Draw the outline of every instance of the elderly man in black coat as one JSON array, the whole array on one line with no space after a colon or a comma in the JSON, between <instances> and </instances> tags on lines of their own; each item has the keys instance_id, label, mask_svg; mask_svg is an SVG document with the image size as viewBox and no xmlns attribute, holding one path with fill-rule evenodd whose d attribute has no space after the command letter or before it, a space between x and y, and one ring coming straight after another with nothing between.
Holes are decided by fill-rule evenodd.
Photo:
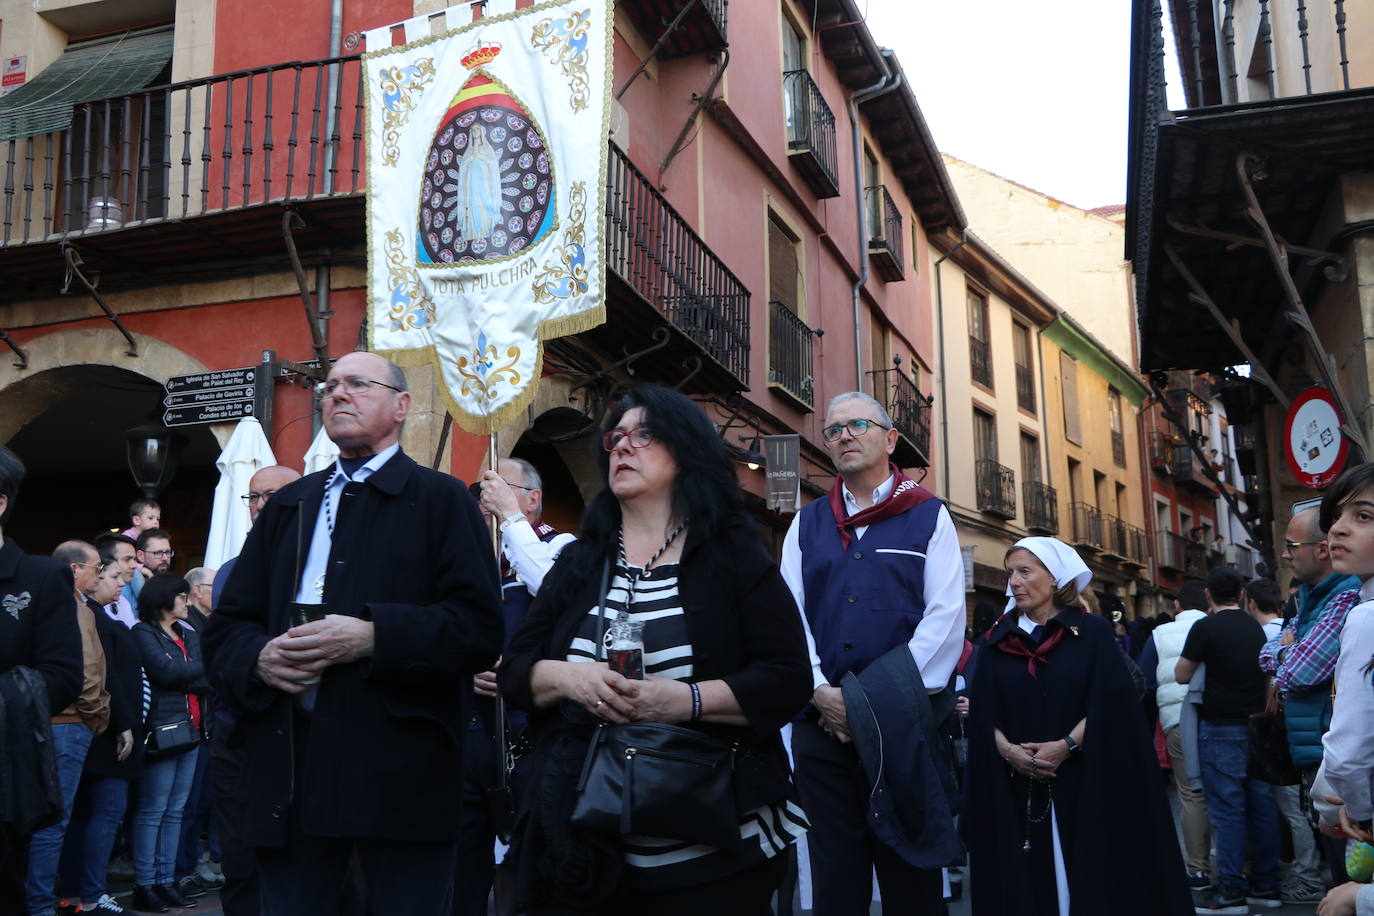
<instances>
[{"instance_id":1,"label":"elderly man in black coat","mask_svg":"<svg viewBox=\"0 0 1374 916\"><path fill-rule=\"evenodd\" d=\"M0 773L5 773L0 801L0 913L21 913L27 909L24 884L26 839L34 829L56 822L62 815L63 804L52 747L49 720L77 698L83 679L82 645L74 601L72 572L51 558L27 556L14 542L0 533L0 723ZM0 445L0 526L7 522L26 470L13 451ZM33 734L47 734L47 741L35 741Z\"/></svg>"},{"instance_id":2,"label":"elderly man in black coat","mask_svg":"<svg viewBox=\"0 0 1374 916\"><path fill-rule=\"evenodd\" d=\"M244 742L244 839L257 849L265 916L336 913L350 860L356 854L363 874L369 912L380 916L446 913L451 885L460 796L460 742L464 734L464 701L474 674L491 668L501 647L503 629L496 567L476 503L459 480L421 467L399 449L399 433L411 403L402 372L377 354L355 352L335 362L323 387L322 411L325 430L341 451L336 466L280 488L252 528L206 633L205 646L210 675L242 713L235 739Z\"/></svg>"}]
</instances>

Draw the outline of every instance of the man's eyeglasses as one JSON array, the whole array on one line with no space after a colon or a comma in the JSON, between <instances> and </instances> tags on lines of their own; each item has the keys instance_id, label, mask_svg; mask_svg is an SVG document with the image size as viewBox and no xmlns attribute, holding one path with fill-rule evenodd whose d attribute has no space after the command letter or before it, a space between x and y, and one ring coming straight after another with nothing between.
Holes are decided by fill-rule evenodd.
<instances>
[{"instance_id":1,"label":"man's eyeglasses","mask_svg":"<svg viewBox=\"0 0 1374 916\"><path fill-rule=\"evenodd\" d=\"M155 550L143 551L148 556L156 558L170 558L175 556L175 550L171 549L164 550Z\"/></svg>"},{"instance_id":2,"label":"man's eyeglasses","mask_svg":"<svg viewBox=\"0 0 1374 916\"><path fill-rule=\"evenodd\" d=\"M605 451L612 452L623 442L627 440L631 447L637 449L645 448L654 441L653 432L648 427L640 426L629 430L613 429L603 434L602 443Z\"/></svg>"},{"instance_id":3,"label":"man's eyeglasses","mask_svg":"<svg viewBox=\"0 0 1374 916\"><path fill-rule=\"evenodd\" d=\"M355 375L337 379L330 379L318 385L317 389L323 397L334 397L340 386L350 395L362 395L375 385L400 393L405 389L363 376Z\"/></svg>"},{"instance_id":4,"label":"man's eyeglasses","mask_svg":"<svg viewBox=\"0 0 1374 916\"><path fill-rule=\"evenodd\" d=\"M866 434L871 427L877 427L883 429L890 429L890 427L870 419L856 419L843 424L834 424L824 427L821 431L823 439L829 443L838 440L846 428L854 438L860 437Z\"/></svg>"},{"instance_id":5,"label":"man's eyeglasses","mask_svg":"<svg viewBox=\"0 0 1374 916\"><path fill-rule=\"evenodd\" d=\"M1311 541L1296 541L1286 540L1284 542L1286 550L1290 551L1295 550L1303 546L1312 546L1323 543L1323 540Z\"/></svg>"},{"instance_id":6,"label":"man's eyeglasses","mask_svg":"<svg viewBox=\"0 0 1374 916\"><path fill-rule=\"evenodd\" d=\"M261 493L251 492L247 494L241 495L241 499L250 506L256 503L266 501L278 491L274 489L268 490Z\"/></svg>"},{"instance_id":7,"label":"man's eyeglasses","mask_svg":"<svg viewBox=\"0 0 1374 916\"><path fill-rule=\"evenodd\" d=\"M106 569L107 564L101 562L93 563L82 563L78 562L71 565L86 568L94 568L98 574L102 572Z\"/></svg>"}]
</instances>

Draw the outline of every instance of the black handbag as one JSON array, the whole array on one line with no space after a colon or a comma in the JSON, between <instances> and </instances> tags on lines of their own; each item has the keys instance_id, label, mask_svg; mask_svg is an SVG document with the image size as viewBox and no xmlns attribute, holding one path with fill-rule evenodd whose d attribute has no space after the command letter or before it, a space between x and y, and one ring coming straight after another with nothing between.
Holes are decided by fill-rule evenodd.
<instances>
[{"instance_id":1,"label":"black handbag","mask_svg":"<svg viewBox=\"0 0 1374 916\"><path fill-rule=\"evenodd\" d=\"M571 822L602 833L653 836L726 847L739 843L739 821L733 793L734 745L691 728L661 723L633 723L614 725L602 722L591 739L577 785L577 795ZM600 662L604 646L605 604L610 568L609 558L603 569L595 658Z\"/></svg>"},{"instance_id":2,"label":"black handbag","mask_svg":"<svg viewBox=\"0 0 1374 916\"><path fill-rule=\"evenodd\" d=\"M1301 774L1292 761L1287 739L1285 718L1279 703L1276 689L1271 685L1265 711L1250 715L1247 763L1247 776L1275 786L1295 785L1301 781Z\"/></svg>"},{"instance_id":3,"label":"black handbag","mask_svg":"<svg viewBox=\"0 0 1374 916\"><path fill-rule=\"evenodd\" d=\"M150 728L145 737L145 748L148 756L154 758L163 758L177 755L188 751L197 746L200 740L199 732L189 718Z\"/></svg>"}]
</instances>

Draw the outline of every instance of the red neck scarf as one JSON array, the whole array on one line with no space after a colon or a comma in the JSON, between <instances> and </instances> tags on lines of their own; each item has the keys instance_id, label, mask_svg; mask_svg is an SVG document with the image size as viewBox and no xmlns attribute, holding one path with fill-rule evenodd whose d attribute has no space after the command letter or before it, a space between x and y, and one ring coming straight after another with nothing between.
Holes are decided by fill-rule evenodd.
<instances>
[{"instance_id":1,"label":"red neck scarf","mask_svg":"<svg viewBox=\"0 0 1374 916\"><path fill-rule=\"evenodd\" d=\"M1028 658L1028 672L1032 677L1036 677L1037 662L1049 663L1048 654L1065 637L1066 629L1062 626L1057 626L1038 646L1034 646L1030 634L1018 628L1014 632L996 643L997 648L1006 653Z\"/></svg>"},{"instance_id":2,"label":"red neck scarf","mask_svg":"<svg viewBox=\"0 0 1374 916\"><path fill-rule=\"evenodd\" d=\"M842 492L843 480L837 477L828 496L829 502L843 548L847 549L854 538L850 529L867 526L905 512L935 496L905 475L895 464L889 463L889 469L893 479L893 487L887 498L866 508L851 516L847 516Z\"/></svg>"}]
</instances>

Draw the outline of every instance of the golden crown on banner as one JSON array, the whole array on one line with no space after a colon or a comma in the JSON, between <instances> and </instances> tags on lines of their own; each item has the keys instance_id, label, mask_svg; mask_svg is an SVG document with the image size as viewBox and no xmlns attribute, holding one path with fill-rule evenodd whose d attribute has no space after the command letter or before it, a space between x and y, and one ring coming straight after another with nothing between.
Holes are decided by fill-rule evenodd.
<instances>
[{"instance_id":1,"label":"golden crown on banner","mask_svg":"<svg viewBox=\"0 0 1374 916\"><path fill-rule=\"evenodd\" d=\"M460 61L463 67L470 70L489 64L501 53L502 48L500 42L484 42L479 38L474 46L465 54L461 57Z\"/></svg>"}]
</instances>

